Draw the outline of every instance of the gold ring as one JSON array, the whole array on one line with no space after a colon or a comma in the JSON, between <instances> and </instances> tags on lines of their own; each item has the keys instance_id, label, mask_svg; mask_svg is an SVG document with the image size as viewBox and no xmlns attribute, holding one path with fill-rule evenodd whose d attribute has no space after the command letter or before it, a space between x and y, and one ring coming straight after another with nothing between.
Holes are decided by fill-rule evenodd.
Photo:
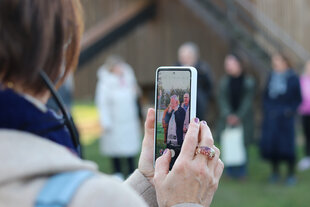
<instances>
[{"instance_id":1,"label":"gold ring","mask_svg":"<svg viewBox=\"0 0 310 207\"><path fill-rule=\"evenodd\" d=\"M195 154L198 155L196 154L201 154L207 156L208 159L211 160L215 157L215 150L209 147L205 146L197 146L196 149Z\"/></svg>"}]
</instances>

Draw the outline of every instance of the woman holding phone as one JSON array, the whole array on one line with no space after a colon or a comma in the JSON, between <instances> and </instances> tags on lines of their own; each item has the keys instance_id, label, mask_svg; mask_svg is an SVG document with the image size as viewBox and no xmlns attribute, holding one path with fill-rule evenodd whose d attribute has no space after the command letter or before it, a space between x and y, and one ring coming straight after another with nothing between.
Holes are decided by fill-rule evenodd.
<instances>
[{"instance_id":1,"label":"woman holding phone","mask_svg":"<svg viewBox=\"0 0 310 207\"><path fill-rule=\"evenodd\" d=\"M53 85L60 86L77 65L80 48L80 43L83 27L80 2L76 0L55 0L51 1L33 0L1 0L0 5L0 106L1 110L0 123L0 206L23 206L27 207L59 204L59 200L65 206L73 207L88 206L188 206L209 206L216 190L223 170L223 164L219 158L219 151L213 144L213 139L209 128L205 122L201 122L196 118L191 121L180 155L173 169L169 173L170 152L168 151L157 160L154 170L153 163L154 132L155 110L149 109L145 125L145 134L138 168L124 184L118 182L99 172L96 165L88 161L83 161L77 156L80 152L78 143L74 138L74 133L70 117L65 111L64 118L60 118L46 108L45 104L51 93L55 95ZM211 148L216 152L214 158L207 155ZM55 190L50 192L50 186Z\"/></svg>"}]
</instances>

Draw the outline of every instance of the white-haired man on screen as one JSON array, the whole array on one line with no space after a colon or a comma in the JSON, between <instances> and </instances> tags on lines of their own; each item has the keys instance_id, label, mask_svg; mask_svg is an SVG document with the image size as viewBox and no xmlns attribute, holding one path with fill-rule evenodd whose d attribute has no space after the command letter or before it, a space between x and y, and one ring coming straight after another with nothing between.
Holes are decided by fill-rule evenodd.
<instances>
[{"instance_id":1,"label":"white-haired man on screen","mask_svg":"<svg viewBox=\"0 0 310 207\"><path fill-rule=\"evenodd\" d=\"M174 95L170 97L170 106L165 116L165 123L168 123L167 139L167 143L168 145L177 146L181 146L183 142L183 129L185 117L186 113L184 109L180 106L178 96Z\"/></svg>"}]
</instances>

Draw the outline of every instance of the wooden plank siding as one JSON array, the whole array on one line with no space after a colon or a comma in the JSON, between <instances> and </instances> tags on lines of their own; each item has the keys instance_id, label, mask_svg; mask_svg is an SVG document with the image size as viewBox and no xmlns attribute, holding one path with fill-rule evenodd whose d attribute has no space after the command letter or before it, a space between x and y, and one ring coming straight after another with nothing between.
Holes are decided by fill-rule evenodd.
<instances>
[{"instance_id":1,"label":"wooden plank siding","mask_svg":"<svg viewBox=\"0 0 310 207\"><path fill-rule=\"evenodd\" d=\"M151 1L138 1L136 2L131 4L124 8L122 8L117 12L108 17L106 17L102 19L98 22L96 20L95 25L85 31L81 44L81 51L98 41L102 36L106 36L110 31L115 29L119 27L134 16L139 12L152 3Z\"/></svg>"},{"instance_id":2,"label":"wooden plank siding","mask_svg":"<svg viewBox=\"0 0 310 207\"><path fill-rule=\"evenodd\" d=\"M309 11L310 7L310 0L251 0L256 6L256 8L269 18L295 41L300 45L308 52L310 52L310 40L309 36L310 32L310 15ZM289 56L291 54L294 59L293 54L288 52Z\"/></svg>"},{"instance_id":3,"label":"wooden plank siding","mask_svg":"<svg viewBox=\"0 0 310 207\"><path fill-rule=\"evenodd\" d=\"M103 19L105 19L110 17L118 13L123 9L126 8L134 3L148 1L146 0L81 0L82 6L83 6L85 23L85 29L86 31L90 28L95 25Z\"/></svg>"},{"instance_id":4,"label":"wooden plank siding","mask_svg":"<svg viewBox=\"0 0 310 207\"><path fill-rule=\"evenodd\" d=\"M216 80L223 74L223 61L224 57L228 51L228 45L221 40L209 27L177 0L158 0L158 8L156 18L137 28L135 30L100 54L77 72L75 76L76 89L75 92L75 97L79 99L93 99L96 83L96 75L97 69L101 66L108 55L115 54L121 55L134 69L139 83L146 91L152 92L148 95L152 101L154 83L155 79L155 71L158 66L165 65L173 65L177 59L177 49L183 42L192 41L198 44L201 50L201 55L202 59L208 61L212 67ZM125 0L105 0L101 1L97 0L88 1L84 0L86 24L88 24L94 25L101 20L95 13L99 11L98 9L99 5L104 6L103 12L108 8L114 8L113 12L109 11L109 15L105 16L105 13L102 17L106 18L110 15L114 15L123 8L135 2L134 0L129 1ZM96 2L97 6L94 6L91 2ZM87 25L86 28L91 28Z\"/></svg>"}]
</instances>

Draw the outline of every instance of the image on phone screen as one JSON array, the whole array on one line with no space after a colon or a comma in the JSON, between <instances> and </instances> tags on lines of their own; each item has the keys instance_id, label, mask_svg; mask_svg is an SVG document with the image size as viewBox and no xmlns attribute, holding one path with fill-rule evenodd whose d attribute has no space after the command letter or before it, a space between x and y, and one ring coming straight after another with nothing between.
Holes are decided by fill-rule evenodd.
<instances>
[{"instance_id":1,"label":"image on phone screen","mask_svg":"<svg viewBox=\"0 0 310 207\"><path fill-rule=\"evenodd\" d=\"M170 149L172 158L171 157L170 169L171 169L179 154L190 122L190 111L191 99L190 101L191 93L191 71L186 69L179 70L167 69L168 70L163 69L158 71L157 78L157 97L156 105L156 130L155 135L156 139L155 144L155 159L162 155L165 149Z\"/></svg>"}]
</instances>

